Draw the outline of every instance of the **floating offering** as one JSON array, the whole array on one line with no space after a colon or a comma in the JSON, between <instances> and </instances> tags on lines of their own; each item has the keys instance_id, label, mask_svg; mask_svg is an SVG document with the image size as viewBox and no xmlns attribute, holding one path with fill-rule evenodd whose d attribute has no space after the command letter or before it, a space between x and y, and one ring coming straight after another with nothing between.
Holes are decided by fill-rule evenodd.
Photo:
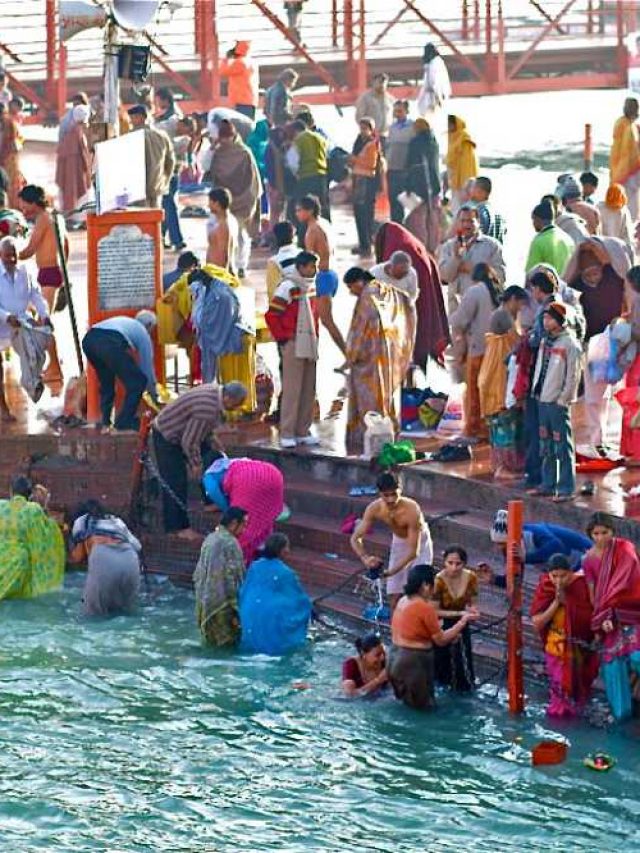
<instances>
[{"instance_id":1,"label":"floating offering","mask_svg":"<svg viewBox=\"0 0 640 853\"><path fill-rule=\"evenodd\" d=\"M615 765L616 761L614 758L603 752L596 752L585 757L583 764L590 769L601 772L610 770Z\"/></svg>"}]
</instances>

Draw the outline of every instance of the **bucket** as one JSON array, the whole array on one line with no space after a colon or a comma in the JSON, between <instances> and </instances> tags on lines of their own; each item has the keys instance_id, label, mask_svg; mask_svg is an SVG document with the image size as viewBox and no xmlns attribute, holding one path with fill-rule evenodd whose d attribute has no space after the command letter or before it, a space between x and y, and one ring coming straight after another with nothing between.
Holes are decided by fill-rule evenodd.
<instances>
[{"instance_id":1,"label":"bucket","mask_svg":"<svg viewBox=\"0 0 640 853\"><path fill-rule=\"evenodd\" d=\"M535 746L532 750L532 762L533 766L558 764L564 762L567 756L568 750L568 745L564 742L552 740L542 741Z\"/></svg>"}]
</instances>

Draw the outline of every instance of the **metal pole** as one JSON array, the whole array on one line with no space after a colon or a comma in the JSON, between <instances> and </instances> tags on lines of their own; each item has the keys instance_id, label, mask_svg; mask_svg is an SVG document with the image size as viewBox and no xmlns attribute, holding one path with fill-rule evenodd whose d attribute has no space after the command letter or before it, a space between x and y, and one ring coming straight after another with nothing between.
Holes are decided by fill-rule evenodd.
<instances>
[{"instance_id":1,"label":"metal pole","mask_svg":"<svg viewBox=\"0 0 640 853\"><path fill-rule=\"evenodd\" d=\"M367 89L367 66L366 43L366 7L365 0L359 0L359 45L356 80L357 80L357 91L359 95Z\"/></svg>"},{"instance_id":2,"label":"metal pole","mask_svg":"<svg viewBox=\"0 0 640 853\"><path fill-rule=\"evenodd\" d=\"M338 45L338 0L332 0L331 21L332 42L332 46L337 49Z\"/></svg>"},{"instance_id":3,"label":"metal pole","mask_svg":"<svg viewBox=\"0 0 640 853\"><path fill-rule=\"evenodd\" d=\"M522 617L522 581L523 567L521 554L523 527L523 501L517 500L508 503L507 571L507 592L510 602L507 624L507 652L508 672L507 679L510 712L514 714L524 713L523 642Z\"/></svg>"},{"instance_id":4,"label":"metal pole","mask_svg":"<svg viewBox=\"0 0 640 853\"><path fill-rule=\"evenodd\" d=\"M591 123L585 124L584 147L584 170L591 170L593 163L593 151L592 128Z\"/></svg>"},{"instance_id":5,"label":"metal pole","mask_svg":"<svg viewBox=\"0 0 640 853\"><path fill-rule=\"evenodd\" d=\"M60 213L56 210L52 210L52 217L60 267L63 278L63 285L65 292L69 313L74 343L80 376L84 372L84 368L82 352L78 330L77 322L67 267L65 248L63 243L59 220Z\"/></svg>"},{"instance_id":6,"label":"metal pole","mask_svg":"<svg viewBox=\"0 0 640 853\"><path fill-rule=\"evenodd\" d=\"M469 15L468 0L462 0L462 9L461 32L461 38L463 41L467 41L469 37Z\"/></svg>"},{"instance_id":7,"label":"metal pole","mask_svg":"<svg viewBox=\"0 0 640 853\"><path fill-rule=\"evenodd\" d=\"M47 0L46 5L46 63L47 81L45 86L48 112L56 113L58 102L57 82L59 78L58 62L60 45L58 27L58 0Z\"/></svg>"}]
</instances>

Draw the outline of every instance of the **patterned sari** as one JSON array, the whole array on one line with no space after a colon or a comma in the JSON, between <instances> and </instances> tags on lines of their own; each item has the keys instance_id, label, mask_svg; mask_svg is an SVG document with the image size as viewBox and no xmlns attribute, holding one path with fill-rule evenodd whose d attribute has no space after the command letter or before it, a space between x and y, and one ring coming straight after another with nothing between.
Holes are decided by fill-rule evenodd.
<instances>
[{"instance_id":1,"label":"patterned sari","mask_svg":"<svg viewBox=\"0 0 640 853\"><path fill-rule=\"evenodd\" d=\"M204 540L194 575L194 582L196 597L196 617L202 636L208 644L215 646L227 646L234 645L240 640L240 626L238 610L238 591L244 579L245 567L242 551L237 539L222 526Z\"/></svg>"},{"instance_id":2,"label":"patterned sari","mask_svg":"<svg viewBox=\"0 0 640 853\"><path fill-rule=\"evenodd\" d=\"M395 417L394 396L401 386L411 362L416 333L415 312L407 296L388 285L373 281L366 285L356 304L347 340L347 360L350 366L348 382L349 400L347 420L347 446L352 451L362 450L364 435L364 415L370 411Z\"/></svg>"},{"instance_id":3,"label":"patterned sari","mask_svg":"<svg viewBox=\"0 0 640 853\"><path fill-rule=\"evenodd\" d=\"M31 598L59 588L64 578L65 560L64 540L57 524L47 516L39 505L20 496L0 501L0 547L3 556L0 566L0 598Z\"/></svg>"},{"instance_id":4,"label":"patterned sari","mask_svg":"<svg viewBox=\"0 0 640 853\"><path fill-rule=\"evenodd\" d=\"M8 196L8 206L12 208L19 208L19 201L18 194L25 185L26 181L20 170L19 158L24 142L19 125L11 116L5 116L2 123L2 127L0 151L0 164L6 171L9 179Z\"/></svg>"}]
</instances>

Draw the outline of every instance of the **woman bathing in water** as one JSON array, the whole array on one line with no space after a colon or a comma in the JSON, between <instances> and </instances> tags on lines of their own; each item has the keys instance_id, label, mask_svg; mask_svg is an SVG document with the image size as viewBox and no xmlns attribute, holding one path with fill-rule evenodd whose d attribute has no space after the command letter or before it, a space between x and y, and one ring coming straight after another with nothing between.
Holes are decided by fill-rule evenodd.
<instances>
[{"instance_id":1,"label":"woman bathing in water","mask_svg":"<svg viewBox=\"0 0 640 853\"><path fill-rule=\"evenodd\" d=\"M345 696L352 698L372 695L387 685L388 678L386 668L386 652L379 633L371 632L355 640L355 647L357 651L357 656L346 659L342 667L342 689Z\"/></svg>"}]
</instances>

